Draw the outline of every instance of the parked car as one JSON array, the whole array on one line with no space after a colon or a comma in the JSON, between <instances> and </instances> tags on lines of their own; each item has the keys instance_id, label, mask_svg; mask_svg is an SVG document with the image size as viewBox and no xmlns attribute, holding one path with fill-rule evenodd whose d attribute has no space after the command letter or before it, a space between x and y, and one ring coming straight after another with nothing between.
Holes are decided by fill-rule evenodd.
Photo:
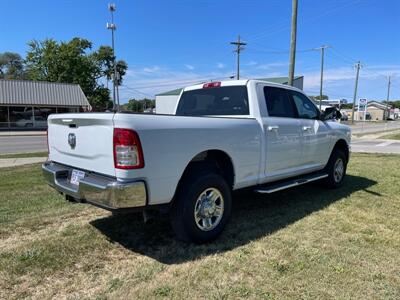
<instances>
[{"instance_id":1,"label":"parked car","mask_svg":"<svg viewBox=\"0 0 400 300\"><path fill-rule=\"evenodd\" d=\"M348 116L346 112L342 112L341 110L341 116L340 120L343 121L348 121Z\"/></svg>"},{"instance_id":2,"label":"parked car","mask_svg":"<svg viewBox=\"0 0 400 300\"><path fill-rule=\"evenodd\" d=\"M37 116L33 117L33 116L27 119L21 119L17 121L16 122L16 126L19 127L46 127L47 125L47 121L44 117L40 116Z\"/></svg>"},{"instance_id":3,"label":"parked car","mask_svg":"<svg viewBox=\"0 0 400 300\"><path fill-rule=\"evenodd\" d=\"M188 87L183 90L174 115L162 115L123 113L90 113L50 115L48 122L49 159L42 167L44 175L49 184L69 198L81 202L86 202L116 212L143 211L146 215L149 211L162 209L170 212L172 226L178 238L197 243L210 241L219 235L231 217L231 191L250 187L257 193L267 194L314 181L322 181L329 188L341 187L349 158L350 128L331 120L337 109L329 107L323 114L302 91L292 87L254 80L237 80L201 84Z\"/></svg>"}]
</instances>

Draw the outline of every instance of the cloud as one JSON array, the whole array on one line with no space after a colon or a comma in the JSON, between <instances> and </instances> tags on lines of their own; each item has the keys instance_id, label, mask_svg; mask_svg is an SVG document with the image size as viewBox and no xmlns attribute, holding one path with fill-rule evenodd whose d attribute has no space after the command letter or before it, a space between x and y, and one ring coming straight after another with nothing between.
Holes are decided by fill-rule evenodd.
<instances>
[{"instance_id":1,"label":"cloud","mask_svg":"<svg viewBox=\"0 0 400 300\"><path fill-rule=\"evenodd\" d=\"M386 94L387 82L387 75L390 74L396 76L400 75L399 68L400 66L396 65L377 65L365 67L360 70L358 93L357 98L364 97L370 99L384 99ZM328 68L324 70L323 93L333 98L341 98L352 99L353 97L356 73L355 69L351 67L338 67L336 68ZM300 73L304 76L304 89L309 95L319 94L320 82L320 73L319 69L314 71Z\"/></svg>"},{"instance_id":2,"label":"cloud","mask_svg":"<svg viewBox=\"0 0 400 300\"><path fill-rule=\"evenodd\" d=\"M196 68L192 65L188 64L186 64L185 67L190 70L194 70Z\"/></svg>"},{"instance_id":3,"label":"cloud","mask_svg":"<svg viewBox=\"0 0 400 300\"><path fill-rule=\"evenodd\" d=\"M225 68L225 64L224 64L220 62L218 64L217 62L217 67L218 69L222 69Z\"/></svg>"},{"instance_id":4,"label":"cloud","mask_svg":"<svg viewBox=\"0 0 400 300\"><path fill-rule=\"evenodd\" d=\"M258 65L258 62L257 62L253 60L251 61L250 61L244 65L248 66L254 66Z\"/></svg>"},{"instance_id":5,"label":"cloud","mask_svg":"<svg viewBox=\"0 0 400 300\"><path fill-rule=\"evenodd\" d=\"M161 69L157 66L152 66L154 67L147 67L143 68L143 71L147 73L154 73L160 70Z\"/></svg>"},{"instance_id":6,"label":"cloud","mask_svg":"<svg viewBox=\"0 0 400 300\"><path fill-rule=\"evenodd\" d=\"M210 72L204 72L187 68L183 70L177 70L163 66L151 66L147 68L131 66L128 70L120 91L121 102L123 103L132 98L154 97L155 94L198 83L213 80L221 80L228 79L232 74L226 67L222 69L218 68ZM358 97L364 97L370 99L383 99L386 97L387 79L383 74L388 74L393 75L394 83L400 76L400 65L375 66L365 66L360 72L360 76ZM353 67L329 67L325 69L324 76L324 83L323 92L331 98L344 98L351 100L353 96L354 89L355 71ZM267 64L262 68L246 68L244 63L241 73L243 78L259 78L287 76L287 64L282 62ZM320 75L319 67L314 69L301 68L299 65L296 69L296 74L304 75L304 89L307 94L312 95L319 95ZM391 94L391 99L400 98L399 89L393 88Z\"/></svg>"},{"instance_id":7,"label":"cloud","mask_svg":"<svg viewBox=\"0 0 400 300\"><path fill-rule=\"evenodd\" d=\"M276 63L259 64L255 64L256 68L262 70L269 70L276 69L288 66L288 63L286 62L274 62Z\"/></svg>"},{"instance_id":8,"label":"cloud","mask_svg":"<svg viewBox=\"0 0 400 300\"><path fill-rule=\"evenodd\" d=\"M207 81L220 79L227 79L231 75L221 71L204 73L205 72L195 72L192 70L181 71L171 70L165 67L149 68L136 68L132 67L127 73L124 78L123 84L120 88L120 93L121 103L124 103L133 98L153 97L159 93ZM148 72L150 70L153 72Z\"/></svg>"}]
</instances>

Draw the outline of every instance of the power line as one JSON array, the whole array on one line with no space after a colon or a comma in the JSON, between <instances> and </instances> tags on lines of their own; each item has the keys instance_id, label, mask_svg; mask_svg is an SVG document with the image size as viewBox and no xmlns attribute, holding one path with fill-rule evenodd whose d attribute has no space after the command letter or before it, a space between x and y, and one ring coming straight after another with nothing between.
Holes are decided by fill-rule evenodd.
<instances>
[{"instance_id":1,"label":"power line","mask_svg":"<svg viewBox=\"0 0 400 300\"><path fill-rule=\"evenodd\" d=\"M362 1L360 0L354 0L356 1L348 2L350 1L345 1L344 5L335 7L331 9L326 10L322 13L314 17L304 18L298 23L302 25L306 23L311 22L330 14L336 11L362 3ZM275 30L268 30L254 36L250 36L246 37L247 40L253 42L256 40L258 40L280 32L288 29L292 26L288 25L287 25L279 28ZM284 22L287 24L287 21Z\"/></svg>"},{"instance_id":2,"label":"power line","mask_svg":"<svg viewBox=\"0 0 400 300\"><path fill-rule=\"evenodd\" d=\"M265 53L270 54L286 54L290 53L290 50L267 50L255 48L249 47L248 46L247 50L251 52ZM309 52L316 50L314 49L316 48L312 48L308 49L296 50L296 53Z\"/></svg>"},{"instance_id":3,"label":"power line","mask_svg":"<svg viewBox=\"0 0 400 300\"><path fill-rule=\"evenodd\" d=\"M351 124L354 124L354 121L355 105L357 94L358 82L359 76L359 72L361 67L361 63L359 60L356 65L356 77L354 93L353 101L352 114Z\"/></svg>"},{"instance_id":4,"label":"power line","mask_svg":"<svg viewBox=\"0 0 400 300\"><path fill-rule=\"evenodd\" d=\"M237 41L231 42L229 43L236 46L236 50L233 51L236 52L237 56L237 73L236 75L238 81L240 78L240 52L244 50L245 48L243 47L247 45L247 43L241 41L240 36L239 34L238 37Z\"/></svg>"},{"instance_id":5,"label":"power line","mask_svg":"<svg viewBox=\"0 0 400 300\"><path fill-rule=\"evenodd\" d=\"M388 116L389 118L390 110L389 113L387 113L388 107L387 107L389 104L390 91L391 81L391 76L388 76L388 80L387 93L386 104L387 106L385 107L384 116L384 117L387 122Z\"/></svg>"},{"instance_id":6,"label":"power line","mask_svg":"<svg viewBox=\"0 0 400 300\"><path fill-rule=\"evenodd\" d=\"M289 73L289 76L288 85L293 86L294 75L295 71L295 61L296 49L297 29L297 16L298 4L298 0L292 0L292 11L291 30L290 51Z\"/></svg>"},{"instance_id":7,"label":"power line","mask_svg":"<svg viewBox=\"0 0 400 300\"><path fill-rule=\"evenodd\" d=\"M319 108L321 111L322 103L322 98L323 86L323 82L324 64L324 57L325 49L329 48L331 46L326 45L322 45L321 47L314 49L316 50L320 50L321 52L321 65L320 82L320 95Z\"/></svg>"},{"instance_id":8,"label":"power line","mask_svg":"<svg viewBox=\"0 0 400 300\"><path fill-rule=\"evenodd\" d=\"M116 111L119 109L119 99L118 86L117 79L118 81L117 74L116 58L115 51L115 44L114 37L116 28L116 24L114 22L114 13L116 9L116 8L115 4L111 3L109 5L108 3L108 8L111 14L111 23L107 22L106 27L106 28L111 30L112 34L112 42L113 62L113 110Z\"/></svg>"}]
</instances>

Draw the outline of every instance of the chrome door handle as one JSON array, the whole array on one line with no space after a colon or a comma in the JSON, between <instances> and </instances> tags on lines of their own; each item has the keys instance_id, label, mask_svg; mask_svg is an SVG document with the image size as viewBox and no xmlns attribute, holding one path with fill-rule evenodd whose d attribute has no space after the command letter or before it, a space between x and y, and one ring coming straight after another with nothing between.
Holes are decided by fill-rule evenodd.
<instances>
[{"instance_id":1,"label":"chrome door handle","mask_svg":"<svg viewBox=\"0 0 400 300\"><path fill-rule=\"evenodd\" d=\"M303 126L303 131L308 131L312 129L312 127L310 126Z\"/></svg>"},{"instance_id":2,"label":"chrome door handle","mask_svg":"<svg viewBox=\"0 0 400 300\"><path fill-rule=\"evenodd\" d=\"M279 128L279 126L278 126L274 125L276 126L268 126L267 129L269 131L277 131Z\"/></svg>"}]
</instances>

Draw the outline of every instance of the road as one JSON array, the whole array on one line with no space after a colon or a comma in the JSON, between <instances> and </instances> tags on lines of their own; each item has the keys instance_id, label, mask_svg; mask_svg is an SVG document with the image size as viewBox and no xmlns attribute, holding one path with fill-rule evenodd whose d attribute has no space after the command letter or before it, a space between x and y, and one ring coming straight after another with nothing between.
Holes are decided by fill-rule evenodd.
<instances>
[{"instance_id":1,"label":"road","mask_svg":"<svg viewBox=\"0 0 400 300\"><path fill-rule=\"evenodd\" d=\"M374 139L370 140L360 139L356 139L352 141L351 146L351 151L354 152L377 153L385 153L400 154L400 141L392 140L386 140Z\"/></svg>"},{"instance_id":2,"label":"road","mask_svg":"<svg viewBox=\"0 0 400 300\"><path fill-rule=\"evenodd\" d=\"M36 152L47 151L47 144L45 134L40 136L0 136L0 154L17 153Z\"/></svg>"},{"instance_id":3,"label":"road","mask_svg":"<svg viewBox=\"0 0 400 300\"><path fill-rule=\"evenodd\" d=\"M47 151L46 135L40 135L38 136L0 136L0 154L32 152ZM376 139L367 140L363 139L353 139L352 144L352 152L395 153L400 154L400 141L387 141ZM386 129L391 130L398 128L400 130L400 121L395 122L381 123L376 124L366 123L363 129L362 124L359 124L352 126L352 133L370 132L368 133L383 131Z\"/></svg>"},{"instance_id":4,"label":"road","mask_svg":"<svg viewBox=\"0 0 400 300\"><path fill-rule=\"evenodd\" d=\"M368 133L379 132L389 130L400 129L400 121L390 121L386 123L376 123L366 122L365 124L359 123L355 125L351 126L352 132L353 134Z\"/></svg>"}]
</instances>

